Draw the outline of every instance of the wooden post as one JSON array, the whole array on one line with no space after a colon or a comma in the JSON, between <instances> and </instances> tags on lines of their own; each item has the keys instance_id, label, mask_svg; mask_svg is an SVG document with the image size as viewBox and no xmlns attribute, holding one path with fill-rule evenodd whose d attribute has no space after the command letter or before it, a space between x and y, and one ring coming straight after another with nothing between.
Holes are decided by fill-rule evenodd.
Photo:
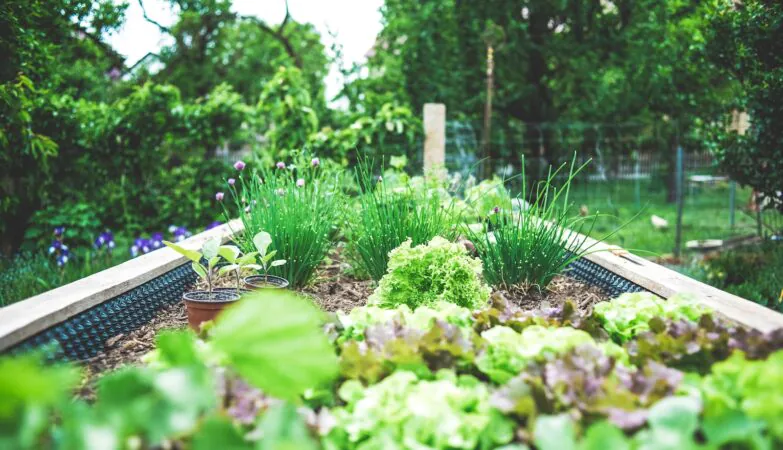
<instances>
[{"instance_id":1,"label":"wooden post","mask_svg":"<svg viewBox=\"0 0 783 450\"><path fill-rule=\"evenodd\" d=\"M446 124L446 108L444 104L426 103L423 109L423 120L425 139L424 138L423 163L425 172L438 168L443 168L445 164Z\"/></svg>"}]
</instances>

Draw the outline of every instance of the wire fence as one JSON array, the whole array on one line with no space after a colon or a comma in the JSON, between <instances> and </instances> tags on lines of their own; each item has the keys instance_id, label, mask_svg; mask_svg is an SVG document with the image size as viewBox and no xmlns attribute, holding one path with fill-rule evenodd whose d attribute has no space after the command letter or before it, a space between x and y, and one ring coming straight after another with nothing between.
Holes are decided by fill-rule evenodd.
<instances>
[{"instance_id":1,"label":"wire fence","mask_svg":"<svg viewBox=\"0 0 783 450\"><path fill-rule=\"evenodd\" d=\"M516 193L521 192L523 164L528 188L547 177L550 170L565 166L556 178L556 184L565 182L572 161L576 167L585 166L572 180L569 200L582 215L598 217L591 234L600 238L620 227L608 240L645 254L662 255L690 250L704 250L723 241L756 234L773 233L781 228L781 215L775 211L758 213L754 195L750 189L740 187L721 171L713 155L698 142L685 140L679 144L657 126L638 124L601 125L579 124L536 124L491 140L489 152L484 152L477 126L463 122L447 122L446 165L450 172L459 172L464 177L486 178L487 174L507 180L506 184Z\"/></svg>"}]
</instances>

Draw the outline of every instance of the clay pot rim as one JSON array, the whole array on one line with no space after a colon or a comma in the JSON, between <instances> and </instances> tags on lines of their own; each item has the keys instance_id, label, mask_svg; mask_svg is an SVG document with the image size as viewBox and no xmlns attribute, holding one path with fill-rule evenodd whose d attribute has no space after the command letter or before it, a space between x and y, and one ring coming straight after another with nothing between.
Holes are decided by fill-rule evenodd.
<instances>
[{"instance_id":1,"label":"clay pot rim","mask_svg":"<svg viewBox=\"0 0 783 450\"><path fill-rule=\"evenodd\" d=\"M242 295L232 290L222 290L218 291L214 290L212 292L200 290L196 291L191 291L183 293L183 301L202 304L222 304L231 303L239 300ZM193 298L198 295L206 295L211 296L214 298L205 299ZM223 297L225 298L218 298Z\"/></svg>"},{"instance_id":2,"label":"clay pot rim","mask_svg":"<svg viewBox=\"0 0 783 450\"><path fill-rule=\"evenodd\" d=\"M244 278L243 282L248 286L255 289L282 289L289 286L289 281L284 278L272 275L253 275ZM263 285L259 283L265 283Z\"/></svg>"}]
</instances>

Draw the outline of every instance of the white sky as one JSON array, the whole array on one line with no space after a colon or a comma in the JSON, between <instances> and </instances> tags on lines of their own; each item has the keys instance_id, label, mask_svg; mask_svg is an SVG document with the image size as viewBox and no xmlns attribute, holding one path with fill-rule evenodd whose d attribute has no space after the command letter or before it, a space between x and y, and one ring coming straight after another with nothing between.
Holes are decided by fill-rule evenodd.
<instances>
[{"instance_id":1,"label":"white sky","mask_svg":"<svg viewBox=\"0 0 783 450\"><path fill-rule=\"evenodd\" d=\"M333 40L327 31L337 34L337 40L343 47L343 56L347 66L365 60L364 56L372 46L381 29L379 9L384 0L289 0L289 7L292 18L300 22L311 22L321 34L321 38L328 51ZM130 66L149 52L155 52L163 45L168 43L165 36L156 27L145 20L137 0L128 0L129 4L124 25L119 32L107 37L107 41L118 51L128 58L127 62ZM279 24L285 16L284 0L233 0L233 10L241 14L258 16L271 24ZM143 0L148 16L164 25L171 25L176 17L165 0ZM326 81L328 99L339 92L341 82L334 67Z\"/></svg>"}]
</instances>

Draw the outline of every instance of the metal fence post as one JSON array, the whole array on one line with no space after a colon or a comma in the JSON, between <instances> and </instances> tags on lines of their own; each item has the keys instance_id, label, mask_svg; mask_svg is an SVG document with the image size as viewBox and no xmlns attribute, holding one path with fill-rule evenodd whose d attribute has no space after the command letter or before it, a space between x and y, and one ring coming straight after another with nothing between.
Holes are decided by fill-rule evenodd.
<instances>
[{"instance_id":1,"label":"metal fence post","mask_svg":"<svg viewBox=\"0 0 783 450\"><path fill-rule=\"evenodd\" d=\"M683 168L683 150L678 140L676 154L676 178L675 182L676 192L677 210L676 229L674 255L679 258L681 253L682 237L682 229L683 207L684 200L683 195L683 183L684 179Z\"/></svg>"},{"instance_id":2,"label":"metal fence post","mask_svg":"<svg viewBox=\"0 0 783 450\"><path fill-rule=\"evenodd\" d=\"M732 230L735 226L735 218L736 196L736 183L733 179L730 182L730 195L729 199L730 215L729 220Z\"/></svg>"}]
</instances>

